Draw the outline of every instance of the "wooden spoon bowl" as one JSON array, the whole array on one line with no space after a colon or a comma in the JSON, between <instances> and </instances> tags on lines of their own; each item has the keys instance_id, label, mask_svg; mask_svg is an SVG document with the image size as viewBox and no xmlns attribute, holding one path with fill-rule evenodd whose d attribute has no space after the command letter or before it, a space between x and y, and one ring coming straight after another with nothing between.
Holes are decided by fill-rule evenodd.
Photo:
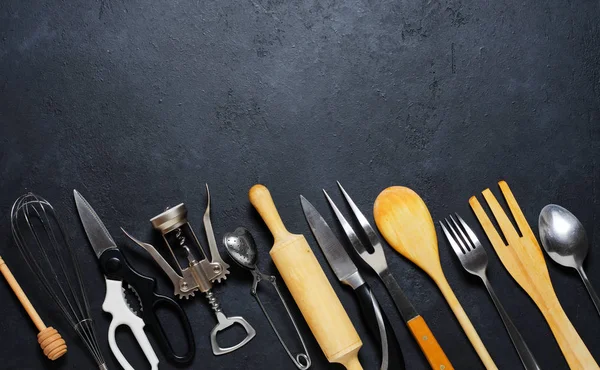
<instances>
[{"instance_id":1,"label":"wooden spoon bowl","mask_svg":"<svg viewBox=\"0 0 600 370\"><path fill-rule=\"evenodd\" d=\"M444 275L439 256L436 230L430 214L424 202L417 193L406 187L394 186L386 189L380 193L374 204L374 216L376 224L380 232L392 248L414 263L427 273L438 286L483 363L487 369L497 369L496 366L476 331L453 292Z\"/></svg>"}]
</instances>

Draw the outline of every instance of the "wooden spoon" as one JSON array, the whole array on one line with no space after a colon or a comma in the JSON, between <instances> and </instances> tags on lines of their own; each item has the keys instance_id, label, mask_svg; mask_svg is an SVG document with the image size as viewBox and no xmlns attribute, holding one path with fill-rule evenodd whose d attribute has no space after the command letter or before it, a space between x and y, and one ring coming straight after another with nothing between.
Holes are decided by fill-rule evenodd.
<instances>
[{"instance_id":1,"label":"wooden spoon","mask_svg":"<svg viewBox=\"0 0 600 370\"><path fill-rule=\"evenodd\" d=\"M465 312L455 296L444 275L441 265L438 250L437 236L434 224L426 205L419 195L409 188L400 186L394 186L386 189L380 193L374 204L374 219L379 230L388 243L398 252L424 270L436 283L447 301L481 360L487 369L498 369Z\"/></svg>"}]
</instances>

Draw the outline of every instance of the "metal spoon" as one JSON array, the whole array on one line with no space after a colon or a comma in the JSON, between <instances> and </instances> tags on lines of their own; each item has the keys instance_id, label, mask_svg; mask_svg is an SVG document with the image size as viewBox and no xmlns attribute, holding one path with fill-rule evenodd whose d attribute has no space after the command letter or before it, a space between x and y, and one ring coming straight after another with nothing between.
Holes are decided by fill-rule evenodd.
<instances>
[{"instance_id":1,"label":"metal spoon","mask_svg":"<svg viewBox=\"0 0 600 370\"><path fill-rule=\"evenodd\" d=\"M600 299L595 292L583 269L582 265L588 251L588 240L584 227L576 217L566 209L558 205L550 204L544 207L540 213L539 220L539 231L542 244L547 253L554 261L563 266L575 268L581 277L599 314L600 314Z\"/></svg>"},{"instance_id":2,"label":"metal spoon","mask_svg":"<svg viewBox=\"0 0 600 370\"><path fill-rule=\"evenodd\" d=\"M234 232L229 232L224 235L223 242L229 255L237 264L251 272L254 278L251 293L255 298L269 322L273 330L290 358L294 363L298 369L303 370L310 368L311 362L303 339L290 311L277 286L275 276L266 275L259 271L257 267L258 255L257 247L251 233L246 229L242 227L238 227ZM303 347L304 352L293 356L289 349L283 340L257 294L257 286L263 280L271 283L276 290L296 331L298 337Z\"/></svg>"}]
</instances>

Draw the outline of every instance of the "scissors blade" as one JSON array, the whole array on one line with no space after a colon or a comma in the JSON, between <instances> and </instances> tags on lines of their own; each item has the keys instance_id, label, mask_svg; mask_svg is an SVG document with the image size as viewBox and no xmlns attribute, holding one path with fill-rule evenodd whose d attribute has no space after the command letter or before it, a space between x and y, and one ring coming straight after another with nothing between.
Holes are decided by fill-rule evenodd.
<instances>
[{"instance_id":1,"label":"scissors blade","mask_svg":"<svg viewBox=\"0 0 600 370\"><path fill-rule=\"evenodd\" d=\"M116 248L116 244L97 214L81 194L76 190L74 190L74 197L78 213L86 234L93 249L98 257L105 251L112 248Z\"/></svg>"}]
</instances>

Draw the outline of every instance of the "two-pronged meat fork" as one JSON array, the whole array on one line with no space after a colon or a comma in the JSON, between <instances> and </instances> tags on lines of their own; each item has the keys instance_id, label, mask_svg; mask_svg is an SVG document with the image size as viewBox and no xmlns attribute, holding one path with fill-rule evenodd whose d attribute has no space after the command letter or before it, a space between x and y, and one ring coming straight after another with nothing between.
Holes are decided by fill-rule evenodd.
<instances>
[{"instance_id":1,"label":"two-pronged meat fork","mask_svg":"<svg viewBox=\"0 0 600 370\"><path fill-rule=\"evenodd\" d=\"M421 349L432 369L454 370L449 360L425 321L419 314L401 289L388 267L381 240L366 218L338 181L338 186L345 199L350 206L355 217L359 222L373 251L369 252L341 212L326 192L324 191L326 197L336 216L343 228L354 250L366 264L370 266L379 276L390 294L395 305Z\"/></svg>"}]
</instances>

